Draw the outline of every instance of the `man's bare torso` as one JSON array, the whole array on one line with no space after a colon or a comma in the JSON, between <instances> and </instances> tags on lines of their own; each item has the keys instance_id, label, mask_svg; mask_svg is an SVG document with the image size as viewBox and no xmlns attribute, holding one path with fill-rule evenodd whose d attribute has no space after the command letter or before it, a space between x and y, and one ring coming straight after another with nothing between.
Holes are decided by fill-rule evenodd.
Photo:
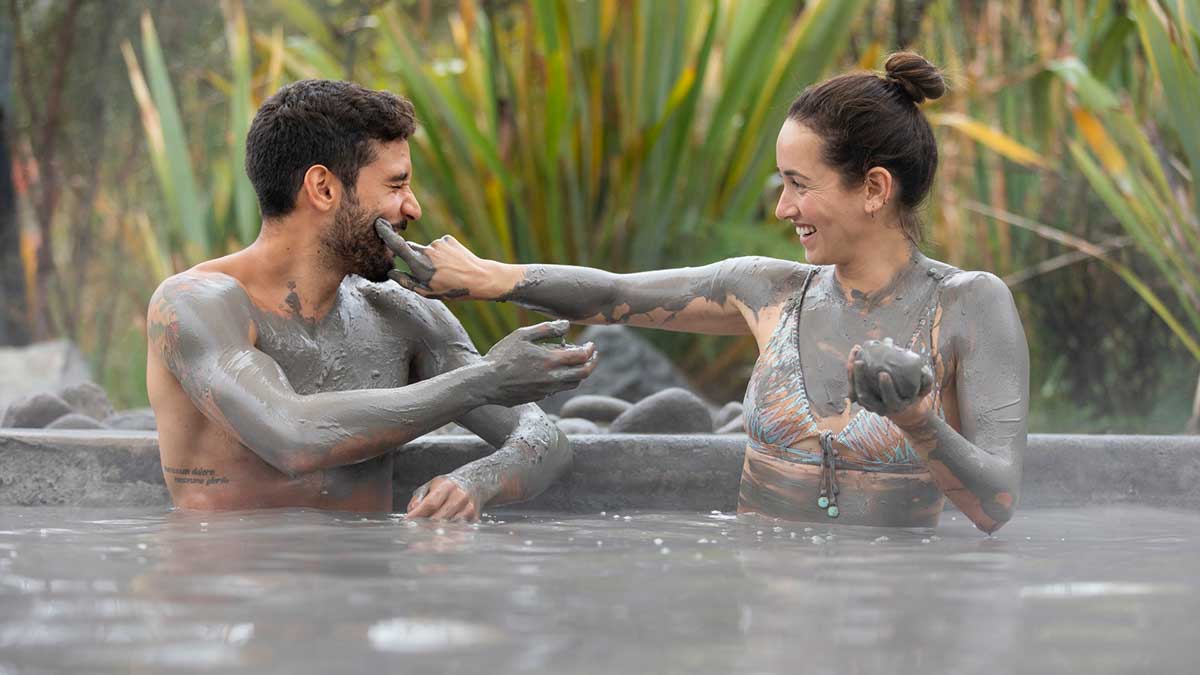
<instances>
[{"instance_id":1,"label":"man's bare torso","mask_svg":"<svg viewBox=\"0 0 1200 675\"><path fill-rule=\"evenodd\" d=\"M401 387L408 383L411 364L422 342L405 326L420 320L418 299L393 284L376 285L351 275L342 282L330 311L318 319L305 318L287 300L279 307L260 307L233 275L237 268L214 261L196 268L198 292L214 295L213 301L246 318L244 328L254 346L277 363L296 394ZM151 403L159 420L163 474L175 504L181 508L226 509L284 506L307 506L337 510L372 511L392 510L392 461L390 453L355 464L321 470L291 477L271 466L196 406L156 350L151 348L148 359L148 382ZM309 420L316 427L321 420Z\"/></svg>"}]
</instances>

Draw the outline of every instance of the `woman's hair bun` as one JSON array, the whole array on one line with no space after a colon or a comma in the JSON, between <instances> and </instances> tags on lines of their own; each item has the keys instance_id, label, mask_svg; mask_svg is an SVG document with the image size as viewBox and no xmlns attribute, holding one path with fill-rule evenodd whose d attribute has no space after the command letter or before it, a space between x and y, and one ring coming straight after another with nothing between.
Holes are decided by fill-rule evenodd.
<instances>
[{"instance_id":1,"label":"woman's hair bun","mask_svg":"<svg viewBox=\"0 0 1200 675\"><path fill-rule=\"evenodd\" d=\"M894 52L886 59L885 70L887 79L898 84L915 104L939 98L945 93L946 85L939 69L919 54L909 51Z\"/></svg>"}]
</instances>

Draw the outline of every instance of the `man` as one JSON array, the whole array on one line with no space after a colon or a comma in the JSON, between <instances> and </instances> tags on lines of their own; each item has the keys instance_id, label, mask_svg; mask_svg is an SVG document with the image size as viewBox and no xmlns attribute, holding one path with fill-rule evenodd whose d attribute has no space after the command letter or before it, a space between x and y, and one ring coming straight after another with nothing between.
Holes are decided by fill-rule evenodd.
<instances>
[{"instance_id":1,"label":"man","mask_svg":"<svg viewBox=\"0 0 1200 675\"><path fill-rule=\"evenodd\" d=\"M257 194L264 222L258 239L244 250L197 266L162 282L149 305L148 389L158 421L164 475L175 505L188 509L223 509L294 506L363 511L392 510L392 449L450 421L457 421L499 448L495 453L431 481L414 493L408 515L475 520L485 505L525 500L541 492L572 460L565 436L530 402L575 386L595 368L594 346L551 347L535 341L565 335L566 321L515 330L481 358L458 322L440 302L426 300L386 280L394 259L375 229L418 219L422 212L413 191L408 139L415 127L411 103L397 96L342 82L302 81L283 88L261 106L248 133L246 169Z\"/></svg>"}]
</instances>

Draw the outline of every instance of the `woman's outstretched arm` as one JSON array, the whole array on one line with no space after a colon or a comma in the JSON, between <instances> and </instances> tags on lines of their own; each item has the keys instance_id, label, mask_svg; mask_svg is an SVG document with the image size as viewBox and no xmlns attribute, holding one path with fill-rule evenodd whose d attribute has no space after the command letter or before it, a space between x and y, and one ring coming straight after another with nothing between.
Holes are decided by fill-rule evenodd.
<instances>
[{"instance_id":1,"label":"woman's outstretched arm","mask_svg":"<svg viewBox=\"0 0 1200 675\"><path fill-rule=\"evenodd\" d=\"M733 258L704 266L627 274L616 274L592 268L558 265L528 265L510 264L479 258L452 237L443 237L426 246L408 243L389 227L377 223L377 231L393 251L409 265L412 274L394 271L391 277L403 286L430 298L510 301L553 316L587 324L627 323L634 326L710 334L748 334L763 308L780 303L798 284L808 267L799 263L764 257Z\"/></svg>"}]
</instances>

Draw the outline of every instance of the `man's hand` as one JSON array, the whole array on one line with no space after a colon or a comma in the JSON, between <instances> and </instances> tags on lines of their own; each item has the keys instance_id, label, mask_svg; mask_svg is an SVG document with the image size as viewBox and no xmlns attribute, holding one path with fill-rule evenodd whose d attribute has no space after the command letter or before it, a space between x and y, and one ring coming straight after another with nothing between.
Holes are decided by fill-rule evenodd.
<instances>
[{"instance_id":1,"label":"man's hand","mask_svg":"<svg viewBox=\"0 0 1200 675\"><path fill-rule=\"evenodd\" d=\"M379 217L375 224L377 233L389 248L409 266L411 273L394 270L388 276L404 287L430 299L463 299L492 300L517 283L521 275L494 261L479 258L454 238L446 235L425 246L409 242L395 232L387 220Z\"/></svg>"},{"instance_id":2,"label":"man's hand","mask_svg":"<svg viewBox=\"0 0 1200 675\"><path fill-rule=\"evenodd\" d=\"M557 392L573 389L595 369L597 358L594 344L588 343L582 346L537 344L538 340L564 339L570 322L559 320L517 329L494 345L483 359L494 367L495 390L491 395L493 404L508 406L537 401Z\"/></svg>"},{"instance_id":3,"label":"man's hand","mask_svg":"<svg viewBox=\"0 0 1200 675\"><path fill-rule=\"evenodd\" d=\"M896 346L890 337L882 341L872 340L852 348L847 364L850 392L849 398L867 410L890 418L903 428L907 424L917 422L933 409L928 395L932 388L934 374L926 359L912 351Z\"/></svg>"},{"instance_id":4,"label":"man's hand","mask_svg":"<svg viewBox=\"0 0 1200 675\"><path fill-rule=\"evenodd\" d=\"M448 475L436 477L415 491L407 507L407 517L412 518L425 517L437 520L470 521L478 520L485 501L482 495L477 494L466 485L464 481Z\"/></svg>"}]
</instances>

